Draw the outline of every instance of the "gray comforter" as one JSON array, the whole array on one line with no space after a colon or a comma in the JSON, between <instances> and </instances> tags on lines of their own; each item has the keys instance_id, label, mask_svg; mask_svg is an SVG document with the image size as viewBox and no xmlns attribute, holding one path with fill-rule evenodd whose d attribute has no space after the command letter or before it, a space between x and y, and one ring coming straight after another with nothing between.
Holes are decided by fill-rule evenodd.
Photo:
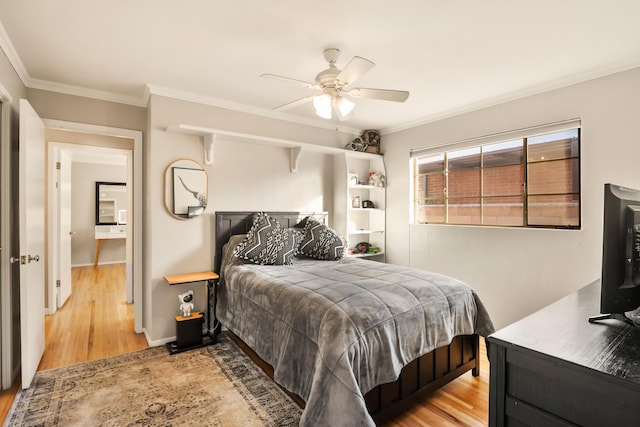
<instances>
[{"instance_id":1,"label":"gray comforter","mask_svg":"<svg viewBox=\"0 0 640 427\"><path fill-rule=\"evenodd\" d=\"M415 269L351 258L334 261L296 260L293 265L269 266L251 264L233 257L233 248L245 236L234 236L225 249L217 306L217 315L222 324L241 338L261 357L273 366L275 381L305 399L306 406L302 415L300 426L373 426L374 422L368 413L363 396L376 385L394 381L406 363L438 347L448 345L454 336L477 333L485 336L493 332L493 325L485 309L475 293L469 286L450 277Z\"/></svg>"}]
</instances>

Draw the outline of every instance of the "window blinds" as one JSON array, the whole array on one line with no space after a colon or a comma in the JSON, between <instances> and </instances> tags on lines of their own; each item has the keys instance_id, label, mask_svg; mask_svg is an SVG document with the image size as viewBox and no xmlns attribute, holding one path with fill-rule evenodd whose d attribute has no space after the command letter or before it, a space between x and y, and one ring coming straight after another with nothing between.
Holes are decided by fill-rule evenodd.
<instances>
[{"instance_id":1,"label":"window blinds","mask_svg":"<svg viewBox=\"0 0 640 427\"><path fill-rule=\"evenodd\" d=\"M581 127L581 118L575 118L568 120L546 124L488 135L452 142L440 144L429 147L411 149L410 154L411 157L419 157L434 154L441 153L445 151L455 150L512 140L535 136L565 130L579 128Z\"/></svg>"}]
</instances>

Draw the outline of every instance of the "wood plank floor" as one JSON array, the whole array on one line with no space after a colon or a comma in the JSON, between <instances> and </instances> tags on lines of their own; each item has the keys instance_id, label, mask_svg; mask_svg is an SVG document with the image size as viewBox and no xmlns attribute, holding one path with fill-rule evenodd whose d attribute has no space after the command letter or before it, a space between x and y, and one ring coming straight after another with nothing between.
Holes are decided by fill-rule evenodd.
<instances>
[{"instance_id":1,"label":"wood plank floor","mask_svg":"<svg viewBox=\"0 0 640 427\"><path fill-rule=\"evenodd\" d=\"M72 296L55 314L45 317L45 351L38 370L44 370L125 353L149 347L143 334L135 334L134 329L133 306L126 303L125 275L125 264L112 264L95 267L81 267L72 269ZM0 420L4 420L20 383L19 378L11 388L0 393Z\"/></svg>"},{"instance_id":2,"label":"wood plank floor","mask_svg":"<svg viewBox=\"0 0 640 427\"><path fill-rule=\"evenodd\" d=\"M124 265L107 265L96 268L88 267L73 269L73 293L71 298L55 315L46 317L46 350L38 370L48 369L133 351L148 347L144 335L133 333L133 307L125 303L124 274ZM376 418L376 424L385 427L441 426L486 426L488 421L489 369L485 344L481 341L481 365L480 376L474 377L467 373L435 392L413 400L410 405L404 405L400 413L388 413ZM0 393L0 420L4 420L19 386L19 381L10 389Z\"/></svg>"}]
</instances>

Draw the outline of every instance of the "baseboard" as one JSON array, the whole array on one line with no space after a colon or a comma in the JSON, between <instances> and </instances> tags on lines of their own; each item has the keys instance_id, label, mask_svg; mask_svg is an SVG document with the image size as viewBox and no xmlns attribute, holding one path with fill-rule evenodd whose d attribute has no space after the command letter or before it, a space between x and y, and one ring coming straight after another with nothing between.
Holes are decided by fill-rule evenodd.
<instances>
[{"instance_id":1,"label":"baseboard","mask_svg":"<svg viewBox=\"0 0 640 427\"><path fill-rule=\"evenodd\" d=\"M151 347L155 347L164 345L168 343L176 340L176 336L161 339L159 340L151 340L151 339L146 328L143 328L143 332L147 341L148 345Z\"/></svg>"},{"instance_id":2,"label":"baseboard","mask_svg":"<svg viewBox=\"0 0 640 427\"><path fill-rule=\"evenodd\" d=\"M174 336L157 340L151 340L147 330L143 327L143 332L145 336L147 342L150 347L162 346L170 342L172 342L176 340L176 336ZM204 334L203 335L207 332L204 328L202 332ZM227 330L224 326L221 330L226 331Z\"/></svg>"},{"instance_id":3,"label":"baseboard","mask_svg":"<svg viewBox=\"0 0 640 427\"><path fill-rule=\"evenodd\" d=\"M99 261L98 266L104 265L119 264L124 264L127 262L124 260L121 261L112 261L100 262ZM81 267L93 267L95 263L83 263L81 264L75 264L71 265L72 268Z\"/></svg>"}]
</instances>

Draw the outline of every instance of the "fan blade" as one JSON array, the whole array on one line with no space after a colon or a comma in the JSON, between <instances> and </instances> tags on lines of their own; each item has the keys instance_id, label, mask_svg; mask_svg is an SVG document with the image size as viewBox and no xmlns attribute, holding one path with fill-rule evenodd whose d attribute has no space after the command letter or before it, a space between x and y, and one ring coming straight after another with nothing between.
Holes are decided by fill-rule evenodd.
<instances>
[{"instance_id":1,"label":"fan blade","mask_svg":"<svg viewBox=\"0 0 640 427\"><path fill-rule=\"evenodd\" d=\"M290 109L309 101L313 100L314 96L309 96L302 98L292 102L282 105L273 109L276 111L282 111Z\"/></svg>"},{"instance_id":2,"label":"fan blade","mask_svg":"<svg viewBox=\"0 0 640 427\"><path fill-rule=\"evenodd\" d=\"M291 83L299 85L306 87L310 89L320 89L322 88L313 83L291 78L273 74L262 74L260 77L271 79L287 83Z\"/></svg>"},{"instance_id":3,"label":"fan blade","mask_svg":"<svg viewBox=\"0 0 640 427\"><path fill-rule=\"evenodd\" d=\"M376 99L399 102L405 102L409 95L409 91L390 90L384 89L362 88L353 88L347 92L350 96Z\"/></svg>"},{"instance_id":4,"label":"fan blade","mask_svg":"<svg viewBox=\"0 0 640 427\"><path fill-rule=\"evenodd\" d=\"M354 56L339 74L337 75L336 80L338 80L341 85L346 86L355 82L359 78L376 65L373 62L367 59L358 56Z\"/></svg>"}]
</instances>

